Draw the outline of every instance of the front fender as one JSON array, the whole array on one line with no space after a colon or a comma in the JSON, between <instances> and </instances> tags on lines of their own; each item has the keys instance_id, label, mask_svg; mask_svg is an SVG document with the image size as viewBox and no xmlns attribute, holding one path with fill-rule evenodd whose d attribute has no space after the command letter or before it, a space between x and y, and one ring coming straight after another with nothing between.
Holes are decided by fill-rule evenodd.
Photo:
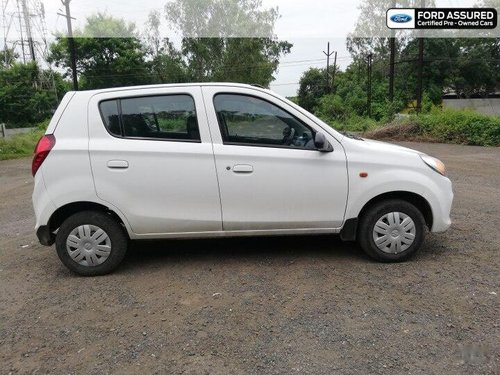
<instances>
[{"instance_id":1,"label":"front fender","mask_svg":"<svg viewBox=\"0 0 500 375\"><path fill-rule=\"evenodd\" d=\"M433 218L433 232L436 224L436 218L444 215L446 208L440 206L440 198L437 192L442 191L441 187L436 183L434 176L430 176L417 170L411 170L400 168L375 171L368 173L368 177L362 179L358 174L350 173L350 185L348 201L346 213L346 220L358 218L364 207L373 199L381 195L389 193L398 193L402 192L415 194L425 199L430 206Z\"/></svg>"}]
</instances>

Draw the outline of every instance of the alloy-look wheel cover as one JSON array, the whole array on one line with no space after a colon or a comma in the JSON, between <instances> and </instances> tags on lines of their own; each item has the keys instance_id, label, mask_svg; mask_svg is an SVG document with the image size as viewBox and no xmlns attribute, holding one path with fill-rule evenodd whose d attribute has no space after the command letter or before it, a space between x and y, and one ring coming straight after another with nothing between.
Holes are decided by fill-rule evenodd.
<instances>
[{"instance_id":1,"label":"alloy-look wheel cover","mask_svg":"<svg viewBox=\"0 0 500 375\"><path fill-rule=\"evenodd\" d=\"M385 253L392 254L397 254L405 251L414 243L416 236L416 227L414 221L406 214L399 212L390 212L381 217L375 224L373 231L373 239L378 249Z\"/></svg>"},{"instance_id":2,"label":"alloy-look wheel cover","mask_svg":"<svg viewBox=\"0 0 500 375\"><path fill-rule=\"evenodd\" d=\"M68 253L72 260L82 266L93 267L97 266L105 262L108 258L111 252L111 241L107 233L102 229L94 225L81 225L71 231L67 238L66 247Z\"/></svg>"}]
</instances>

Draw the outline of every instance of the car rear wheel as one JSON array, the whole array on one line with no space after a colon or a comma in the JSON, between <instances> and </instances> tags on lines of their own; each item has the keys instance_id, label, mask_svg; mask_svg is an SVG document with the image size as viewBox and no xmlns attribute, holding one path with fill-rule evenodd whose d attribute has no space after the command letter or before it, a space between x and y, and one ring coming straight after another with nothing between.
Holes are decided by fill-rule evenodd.
<instances>
[{"instance_id":1,"label":"car rear wheel","mask_svg":"<svg viewBox=\"0 0 500 375\"><path fill-rule=\"evenodd\" d=\"M368 209L361 219L358 231L358 236L359 242L364 251L371 257L376 260L384 262L396 262L403 261L409 258L417 252L424 240L426 229L426 225L425 220L421 212L413 205L405 201L399 200L387 200L378 203Z\"/></svg>"},{"instance_id":2,"label":"car rear wheel","mask_svg":"<svg viewBox=\"0 0 500 375\"><path fill-rule=\"evenodd\" d=\"M77 213L65 220L57 233L56 240L56 248L58 256L62 262L67 268L76 273L83 276L96 276L108 274L118 267L122 261L126 253L128 245L128 238L124 229L114 218L104 212L87 211Z\"/></svg>"}]
</instances>

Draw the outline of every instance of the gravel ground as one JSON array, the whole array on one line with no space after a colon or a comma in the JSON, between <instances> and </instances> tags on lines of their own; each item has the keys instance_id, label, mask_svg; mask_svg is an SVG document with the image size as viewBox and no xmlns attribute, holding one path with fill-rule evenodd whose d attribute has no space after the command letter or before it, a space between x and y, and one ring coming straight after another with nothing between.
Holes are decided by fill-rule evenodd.
<instances>
[{"instance_id":1,"label":"gravel ground","mask_svg":"<svg viewBox=\"0 0 500 375\"><path fill-rule=\"evenodd\" d=\"M104 374L109 373L236 374L289 374L294 373L317 374L499 374L499 336L500 149L434 144L405 143L410 147L435 155L447 163L456 195L453 213L454 224L446 234L429 234L421 251L413 260L403 264L380 264L370 261L355 244L343 244L336 236L177 241L134 243L122 267L112 275L98 278L83 278L70 274L59 261L53 248L39 246L34 235L31 195L30 159L0 162L0 373Z\"/></svg>"}]
</instances>

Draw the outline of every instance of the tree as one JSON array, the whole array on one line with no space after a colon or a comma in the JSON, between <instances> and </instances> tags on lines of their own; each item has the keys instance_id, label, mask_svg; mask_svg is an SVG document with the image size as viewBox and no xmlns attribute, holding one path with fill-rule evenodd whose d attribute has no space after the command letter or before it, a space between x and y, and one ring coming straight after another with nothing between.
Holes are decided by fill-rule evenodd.
<instances>
[{"instance_id":1,"label":"tree","mask_svg":"<svg viewBox=\"0 0 500 375\"><path fill-rule=\"evenodd\" d=\"M146 53L136 32L134 24L99 13L89 17L83 30L74 31L77 62L77 69L80 76L80 84L82 88L90 89L151 83L152 79L146 61ZM56 42L51 45L51 55L49 60L59 67L64 68L68 77L70 72L70 65L68 45L68 39L64 37L58 37Z\"/></svg>"},{"instance_id":2,"label":"tree","mask_svg":"<svg viewBox=\"0 0 500 375\"><path fill-rule=\"evenodd\" d=\"M160 33L161 19L161 13L156 10L150 12L146 26L146 30L144 38L146 45L147 55L150 63L152 79L154 83L179 83L188 81L187 67L180 52L173 45L168 38L162 38Z\"/></svg>"},{"instance_id":3,"label":"tree","mask_svg":"<svg viewBox=\"0 0 500 375\"><path fill-rule=\"evenodd\" d=\"M225 46L220 64L213 74L212 79L218 81L240 82L244 83L257 84L268 87L270 82L275 79L274 74L277 70L279 65L279 58L281 54L290 52L290 46L285 42L276 42L268 38L230 38L225 41Z\"/></svg>"},{"instance_id":4,"label":"tree","mask_svg":"<svg viewBox=\"0 0 500 375\"><path fill-rule=\"evenodd\" d=\"M459 58L459 53L455 39L437 38L426 38L424 41L424 48L423 81L422 83L424 95L434 104L440 104L443 93L448 84L453 66ZM401 52L399 59L402 63L398 64L396 78L396 91L398 96L406 103L412 102L415 97L415 89L417 85L417 69L416 69L418 50L418 39L412 39Z\"/></svg>"},{"instance_id":5,"label":"tree","mask_svg":"<svg viewBox=\"0 0 500 375\"><path fill-rule=\"evenodd\" d=\"M58 99L55 90L43 86L40 82L40 76L48 73L41 71L35 62L30 62L25 64L13 63L10 67L0 69L0 109L0 122L4 122L9 126L17 127L37 123L49 117L58 103ZM64 90L61 77L56 74L55 81L60 90Z\"/></svg>"},{"instance_id":6,"label":"tree","mask_svg":"<svg viewBox=\"0 0 500 375\"><path fill-rule=\"evenodd\" d=\"M322 97L328 93L328 90L326 82L326 69L311 68L304 73L300 79L300 85L298 95L298 104L305 109L309 111L314 111Z\"/></svg>"},{"instance_id":7,"label":"tree","mask_svg":"<svg viewBox=\"0 0 500 375\"><path fill-rule=\"evenodd\" d=\"M18 57L18 56L13 49L5 49L1 51L0 52L0 69L11 67Z\"/></svg>"},{"instance_id":8,"label":"tree","mask_svg":"<svg viewBox=\"0 0 500 375\"><path fill-rule=\"evenodd\" d=\"M372 54L376 58L388 58L390 50L389 39L392 36L396 37L398 49L404 47L408 39L408 33L405 31L391 30L386 27L386 14L391 2L384 0L364 0L359 4L360 15L356 23L354 31L350 33L347 39L346 46L351 55L355 59L364 59L368 54ZM403 8L411 8L420 6L420 0L396 0L392 2L394 7ZM427 0L426 6L430 7L434 6L434 0Z\"/></svg>"},{"instance_id":9,"label":"tree","mask_svg":"<svg viewBox=\"0 0 500 375\"><path fill-rule=\"evenodd\" d=\"M494 92L500 77L500 40L493 38L428 38L424 40L425 52L423 71L423 91L433 104L439 104L444 92L451 90L461 97L484 96ZM400 60L404 62L399 67L396 81L399 94L404 101L410 102L415 95L412 89L416 86L415 58L418 47L416 39L409 42L401 53Z\"/></svg>"},{"instance_id":10,"label":"tree","mask_svg":"<svg viewBox=\"0 0 500 375\"><path fill-rule=\"evenodd\" d=\"M497 83L500 82L500 40L497 38L471 38L467 39L458 39L454 41L460 57L452 65L450 77L448 82L450 87L461 97L484 96L495 92Z\"/></svg>"},{"instance_id":11,"label":"tree","mask_svg":"<svg viewBox=\"0 0 500 375\"><path fill-rule=\"evenodd\" d=\"M254 83L266 86L274 79L274 74L278 68L280 57L290 52L292 45L285 41L280 41L273 35L274 25L279 15L277 9L261 10L262 0L177 0L165 6L166 18L183 34L182 47L182 53L186 60L189 78L195 81L211 81L215 80L248 83ZM246 38L237 37L243 35L253 35L258 37Z\"/></svg>"}]
</instances>

